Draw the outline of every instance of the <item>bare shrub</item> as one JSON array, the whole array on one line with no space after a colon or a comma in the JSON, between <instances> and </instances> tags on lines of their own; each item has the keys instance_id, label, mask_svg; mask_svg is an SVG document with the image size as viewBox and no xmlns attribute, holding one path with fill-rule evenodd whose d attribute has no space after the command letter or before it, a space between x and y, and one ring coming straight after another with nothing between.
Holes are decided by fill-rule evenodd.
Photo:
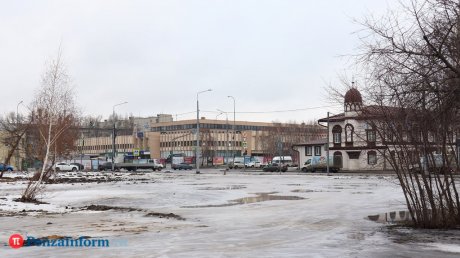
<instances>
[{"instance_id":1,"label":"bare shrub","mask_svg":"<svg viewBox=\"0 0 460 258\"><path fill-rule=\"evenodd\" d=\"M455 173L459 173L459 165L456 159L455 138L459 135L460 109L460 50L459 46L460 18L460 6L457 1L443 0L414 0L403 8L403 13L390 12L380 20L367 19L363 23L369 33L363 39L363 51L360 60L367 70L370 79L366 87L367 94L373 105L367 108L364 114L374 126L383 142L388 148L389 155L385 156L396 172L415 226L426 228L452 228L460 225L460 205Z\"/></svg>"}]
</instances>

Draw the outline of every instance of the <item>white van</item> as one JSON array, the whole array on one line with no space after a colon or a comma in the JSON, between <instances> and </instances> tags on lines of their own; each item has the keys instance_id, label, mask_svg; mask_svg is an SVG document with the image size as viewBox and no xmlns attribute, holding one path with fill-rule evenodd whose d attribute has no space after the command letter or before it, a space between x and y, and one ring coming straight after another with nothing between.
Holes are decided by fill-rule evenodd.
<instances>
[{"instance_id":1,"label":"white van","mask_svg":"<svg viewBox=\"0 0 460 258\"><path fill-rule=\"evenodd\" d=\"M272 163L279 163L277 164L281 163L284 164L288 166L294 166L293 161L291 156L275 156L274 158L273 156Z\"/></svg>"}]
</instances>

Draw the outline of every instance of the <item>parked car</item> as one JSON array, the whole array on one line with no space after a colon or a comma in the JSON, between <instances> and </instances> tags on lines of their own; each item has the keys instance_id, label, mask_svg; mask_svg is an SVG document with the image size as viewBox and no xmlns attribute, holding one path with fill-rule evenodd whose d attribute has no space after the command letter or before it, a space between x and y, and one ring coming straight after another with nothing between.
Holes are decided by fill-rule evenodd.
<instances>
[{"instance_id":1,"label":"parked car","mask_svg":"<svg viewBox=\"0 0 460 258\"><path fill-rule=\"evenodd\" d=\"M244 168L244 166L243 162L239 161L234 161L236 162L230 162L228 166L229 166L230 169L233 169Z\"/></svg>"},{"instance_id":2,"label":"parked car","mask_svg":"<svg viewBox=\"0 0 460 258\"><path fill-rule=\"evenodd\" d=\"M281 163L289 167L290 166L294 166L293 160L291 156L276 156L272 158L272 163Z\"/></svg>"},{"instance_id":3,"label":"parked car","mask_svg":"<svg viewBox=\"0 0 460 258\"><path fill-rule=\"evenodd\" d=\"M98 166L98 170L101 171L108 171L112 170L112 162L103 162L105 163L100 163ZM119 170L119 168L116 163L114 167L115 170Z\"/></svg>"},{"instance_id":4,"label":"parked car","mask_svg":"<svg viewBox=\"0 0 460 258\"><path fill-rule=\"evenodd\" d=\"M288 165L281 165L281 166L277 163L271 163L263 168L263 171L268 172L286 172L288 167L286 166Z\"/></svg>"},{"instance_id":5,"label":"parked car","mask_svg":"<svg viewBox=\"0 0 460 258\"><path fill-rule=\"evenodd\" d=\"M194 167L187 163L180 163L178 164L173 164L172 167L175 171L176 169L180 170L184 169L185 170L192 170L193 168Z\"/></svg>"},{"instance_id":6,"label":"parked car","mask_svg":"<svg viewBox=\"0 0 460 258\"><path fill-rule=\"evenodd\" d=\"M455 164L455 156L449 154L444 156L443 154L429 154L428 157L420 157L419 162L409 165L409 171L413 173L442 173L447 172L451 173L455 171L454 167L450 167L446 164Z\"/></svg>"},{"instance_id":7,"label":"parked car","mask_svg":"<svg viewBox=\"0 0 460 258\"><path fill-rule=\"evenodd\" d=\"M79 168L77 169L81 171L84 170L84 165L83 165L79 163L70 163L70 165L75 165Z\"/></svg>"},{"instance_id":8,"label":"parked car","mask_svg":"<svg viewBox=\"0 0 460 258\"><path fill-rule=\"evenodd\" d=\"M247 167L254 168L258 168L262 167L261 163L258 161L252 161L247 163L246 162L245 167L249 168Z\"/></svg>"},{"instance_id":9,"label":"parked car","mask_svg":"<svg viewBox=\"0 0 460 258\"><path fill-rule=\"evenodd\" d=\"M0 171L14 171L14 167L10 165L5 165L4 163L0 163Z\"/></svg>"},{"instance_id":10,"label":"parked car","mask_svg":"<svg viewBox=\"0 0 460 258\"><path fill-rule=\"evenodd\" d=\"M78 166L65 163L61 162L56 164L55 163L55 167L56 171L77 171L79 170Z\"/></svg>"},{"instance_id":11,"label":"parked car","mask_svg":"<svg viewBox=\"0 0 460 258\"><path fill-rule=\"evenodd\" d=\"M312 172L321 171L326 172L327 170L327 158L323 157L318 158L318 157L312 159L308 159L301 168L302 173L303 172ZM329 171L335 173L340 171L340 167L335 164L333 159L331 156L329 159Z\"/></svg>"}]
</instances>

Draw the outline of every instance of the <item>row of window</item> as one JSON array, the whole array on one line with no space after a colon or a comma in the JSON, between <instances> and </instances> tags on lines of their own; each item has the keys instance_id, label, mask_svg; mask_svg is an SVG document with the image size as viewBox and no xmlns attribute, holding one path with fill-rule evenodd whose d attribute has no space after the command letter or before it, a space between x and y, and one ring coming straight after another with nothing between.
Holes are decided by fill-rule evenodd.
<instances>
[{"instance_id":1,"label":"row of window","mask_svg":"<svg viewBox=\"0 0 460 258\"><path fill-rule=\"evenodd\" d=\"M313 151L314 149L314 156L321 156L321 146L306 146L305 149L305 155L308 156L313 156L312 150ZM375 151L368 151L367 154L367 163L370 165L376 165L377 163L377 152ZM339 159L341 164L342 153L340 151L336 151L333 155L335 160ZM348 154L350 159L354 159L359 157L359 152L355 155L350 155L355 153Z\"/></svg>"},{"instance_id":2,"label":"row of window","mask_svg":"<svg viewBox=\"0 0 460 258\"><path fill-rule=\"evenodd\" d=\"M375 151L368 151L367 154L367 163L370 165L376 165L377 163L377 152ZM349 152L348 155L350 159L358 159L359 157L359 152ZM341 161L342 154L340 151L336 151L333 155L334 156L334 160L336 160L336 158L339 158Z\"/></svg>"},{"instance_id":3,"label":"row of window","mask_svg":"<svg viewBox=\"0 0 460 258\"><path fill-rule=\"evenodd\" d=\"M333 138L333 142L336 143L341 143L342 141L341 137L342 133L342 128L340 125L336 125L332 128ZM345 142L353 142L354 129L353 125L349 124L348 123L345 127Z\"/></svg>"},{"instance_id":4,"label":"row of window","mask_svg":"<svg viewBox=\"0 0 460 258\"><path fill-rule=\"evenodd\" d=\"M111 145L105 145L87 146L80 146L78 147L79 149L84 151L97 150L109 150L113 148L114 147L110 144ZM134 148L134 145L132 144L115 144L116 149L130 149Z\"/></svg>"},{"instance_id":5,"label":"row of window","mask_svg":"<svg viewBox=\"0 0 460 258\"><path fill-rule=\"evenodd\" d=\"M177 141L175 142L162 142L160 143L160 147L191 147L196 146L196 141ZM203 147L204 146L215 146L222 147L226 146L226 141L200 141ZM234 146L235 143L237 147L242 147L242 142L240 141L234 141L236 142L229 141L229 147Z\"/></svg>"},{"instance_id":6,"label":"row of window","mask_svg":"<svg viewBox=\"0 0 460 258\"><path fill-rule=\"evenodd\" d=\"M401 131L397 131L402 133L398 133L395 135L389 128L388 131L385 131L383 136L385 141L390 142L402 142L406 141L419 142L427 141L428 142L436 142L443 141L443 137L442 135L438 135L434 133L428 132L426 136L423 135L423 132L415 130L411 132ZM448 132L446 136L448 136L446 140L450 141L455 142L456 140L457 135L452 132ZM398 129L401 130L403 129Z\"/></svg>"},{"instance_id":7,"label":"row of window","mask_svg":"<svg viewBox=\"0 0 460 258\"><path fill-rule=\"evenodd\" d=\"M306 146L305 149L305 156L321 156L321 146ZM368 154L368 164L373 165L375 165L377 162L377 153L374 151L369 151ZM338 152L334 153L334 156L340 155L341 157L341 152Z\"/></svg>"},{"instance_id":8,"label":"row of window","mask_svg":"<svg viewBox=\"0 0 460 258\"><path fill-rule=\"evenodd\" d=\"M332 129L333 139L333 143L336 144L341 144L342 142L342 127L339 125L335 125ZM345 142L348 143L353 143L354 132L354 128L351 124L347 124L345 127ZM366 138L367 142L371 143L375 143L376 141L376 131L372 129L367 129L366 132Z\"/></svg>"},{"instance_id":9,"label":"row of window","mask_svg":"<svg viewBox=\"0 0 460 258\"><path fill-rule=\"evenodd\" d=\"M176 125L166 126L152 127L151 130L153 132L176 131L181 130L185 130L196 129L198 125L194 124L185 124L181 125ZM209 129L233 130L233 124L218 124L202 123L204 124L200 124L200 128ZM269 127L264 126L242 125L235 125L235 130L239 131L250 130L255 131L268 130Z\"/></svg>"},{"instance_id":10,"label":"row of window","mask_svg":"<svg viewBox=\"0 0 460 258\"><path fill-rule=\"evenodd\" d=\"M383 136L383 140L388 142L401 141L405 141L422 142L423 136L421 131L415 126L413 126L412 131L408 132L404 131L402 127L400 126L396 128L396 126L391 127L387 125L387 129L382 132ZM333 144L340 144L342 141L342 128L340 125L336 125L332 128L333 140ZM376 130L371 125L367 124L366 127L366 141L370 143L376 143ZM354 136L354 126L348 123L345 127L345 135L344 133L346 143L352 143ZM439 137L435 134L428 132L428 142L437 142ZM448 139L455 143L456 135L453 131L448 133ZM403 132L399 135L401 139L396 139L396 135L394 135L394 132Z\"/></svg>"},{"instance_id":11,"label":"row of window","mask_svg":"<svg viewBox=\"0 0 460 258\"><path fill-rule=\"evenodd\" d=\"M194 136L196 135L190 131L170 131L168 132L161 132L162 135L178 135L183 134L183 136L191 135ZM209 133L216 134L226 134L227 132L228 131L212 131ZM232 136L233 132L234 131L230 130L229 129L228 134ZM239 133L240 132L236 132L237 136ZM206 132L201 132L201 129L200 131L201 133L205 133Z\"/></svg>"},{"instance_id":12,"label":"row of window","mask_svg":"<svg viewBox=\"0 0 460 258\"><path fill-rule=\"evenodd\" d=\"M313 156L313 149L314 151L314 156L321 156L321 146L306 146L305 149L305 155L308 156Z\"/></svg>"}]
</instances>

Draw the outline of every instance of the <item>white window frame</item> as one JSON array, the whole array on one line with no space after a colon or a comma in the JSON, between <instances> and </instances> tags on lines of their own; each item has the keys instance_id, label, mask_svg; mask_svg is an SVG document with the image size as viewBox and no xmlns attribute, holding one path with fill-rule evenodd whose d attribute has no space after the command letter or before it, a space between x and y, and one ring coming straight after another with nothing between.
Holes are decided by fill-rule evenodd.
<instances>
[{"instance_id":1,"label":"white window frame","mask_svg":"<svg viewBox=\"0 0 460 258\"><path fill-rule=\"evenodd\" d=\"M306 146L305 149L305 156L312 156L312 146Z\"/></svg>"},{"instance_id":2,"label":"white window frame","mask_svg":"<svg viewBox=\"0 0 460 258\"><path fill-rule=\"evenodd\" d=\"M377 153L375 152L369 152L367 153L368 155L368 165L376 165L377 163Z\"/></svg>"},{"instance_id":3,"label":"white window frame","mask_svg":"<svg viewBox=\"0 0 460 258\"><path fill-rule=\"evenodd\" d=\"M376 140L376 131L374 130L367 130L367 141L370 142L374 142L375 144Z\"/></svg>"},{"instance_id":4,"label":"white window frame","mask_svg":"<svg viewBox=\"0 0 460 258\"><path fill-rule=\"evenodd\" d=\"M333 143L336 144L340 144L341 142L341 133L333 133Z\"/></svg>"},{"instance_id":5,"label":"white window frame","mask_svg":"<svg viewBox=\"0 0 460 258\"><path fill-rule=\"evenodd\" d=\"M314 152L315 156L321 156L321 146L314 146Z\"/></svg>"}]
</instances>

